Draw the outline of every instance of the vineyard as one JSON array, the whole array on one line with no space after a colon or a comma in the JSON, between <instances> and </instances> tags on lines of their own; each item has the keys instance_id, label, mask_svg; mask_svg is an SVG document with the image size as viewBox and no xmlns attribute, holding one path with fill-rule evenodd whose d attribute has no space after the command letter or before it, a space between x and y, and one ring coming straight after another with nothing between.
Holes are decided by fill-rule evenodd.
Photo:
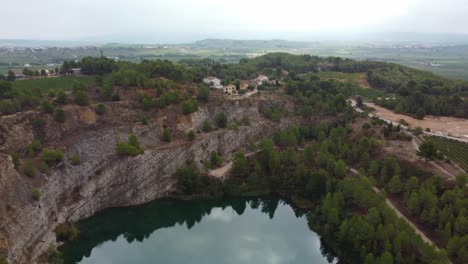
<instances>
[{"instance_id":1,"label":"vineyard","mask_svg":"<svg viewBox=\"0 0 468 264\"><path fill-rule=\"evenodd\" d=\"M466 171L468 171L468 143L466 143L459 141L436 136L432 136L429 138L435 142L438 149L452 161L456 162L458 164Z\"/></svg>"}]
</instances>

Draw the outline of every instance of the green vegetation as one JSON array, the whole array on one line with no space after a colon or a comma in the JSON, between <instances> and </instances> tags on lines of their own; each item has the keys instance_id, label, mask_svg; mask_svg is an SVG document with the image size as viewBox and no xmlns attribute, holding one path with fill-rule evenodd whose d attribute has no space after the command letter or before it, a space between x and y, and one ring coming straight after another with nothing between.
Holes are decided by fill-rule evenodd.
<instances>
[{"instance_id":1,"label":"green vegetation","mask_svg":"<svg viewBox=\"0 0 468 264\"><path fill-rule=\"evenodd\" d=\"M105 105L101 103L100 103L96 105L96 109L95 110L98 115L102 115L105 114L105 113L107 110Z\"/></svg>"},{"instance_id":2,"label":"green vegetation","mask_svg":"<svg viewBox=\"0 0 468 264\"><path fill-rule=\"evenodd\" d=\"M74 166L76 166L80 164L81 164L81 160L80 156L78 152L76 152L70 159L70 163Z\"/></svg>"},{"instance_id":3,"label":"green vegetation","mask_svg":"<svg viewBox=\"0 0 468 264\"><path fill-rule=\"evenodd\" d=\"M117 143L116 148L116 153L121 156L136 156L144 153L144 150L135 134L131 134L129 137L128 141L124 141Z\"/></svg>"},{"instance_id":4,"label":"green vegetation","mask_svg":"<svg viewBox=\"0 0 468 264\"><path fill-rule=\"evenodd\" d=\"M206 169L214 169L219 167L223 164L223 160L221 156L216 152L212 151L214 152L211 152L209 160L205 160L203 163Z\"/></svg>"},{"instance_id":5,"label":"green vegetation","mask_svg":"<svg viewBox=\"0 0 468 264\"><path fill-rule=\"evenodd\" d=\"M93 77L83 76L62 76L64 77L48 78L37 79L25 80L18 80L12 83L12 87L15 91L22 92L26 92L32 89L39 89L42 93L46 94L51 91L58 92L62 91L63 92L71 90L74 82L78 81L86 84L87 85L92 85L95 81Z\"/></svg>"},{"instance_id":6,"label":"green vegetation","mask_svg":"<svg viewBox=\"0 0 468 264\"><path fill-rule=\"evenodd\" d=\"M35 188L33 188L32 191L32 197L35 201L39 201L42 195L39 189Z\"/></svg>"},{"instance_id":7,"label":"green vegetation","mask_svg":"<svg viewBox=\"0 0 468 264\"><path fill-rule=\"evenodd\" d=\"M188 140L193 141L195 140L196 136L195 132L192 130L188 132L187 135Z\"/></svg>"},{"instance_id":8,"label":"green vegetation","mask_svg":"<svg viewBox=\"0 0 468 264\"><path fill-rule=\"evenodd\" d=\"M57 108L56 110L55 108L54 115L54 120L60 123L64 123L65 121L65 113L62 108Z\"/></svg>"},{"instance_id":9,"label":"green vegetation","mask_svg":"<svg viewBox=\"0 0 468 264\"><path fill-rule=\"evenodd\" d=\"M418 153L417 151L418 156L422 157L427 161L429 161L437 159L442 159L443 157L437 148L434 142L430 140L428 140L424 142L419 146Z\"/></svg>"},{"instance_id":10,"label":"green vegetation","mask_svg":"<svg viewBox=\"0 0 468 264\"><path fill-rule=\"evenodd\" d=\"M181 108L182 106L182 113L185 115L192 113L198 110L198 103L195 101L193 100L183 101Z\"/></svg>"},{"instance_id":11,"label":"green vegetation","mask_svg":"<svg viewBox=\"0 0 468 264\"><path fill-rule=\"evenodd\" d=\"M169 129L168 128L164 128L163 131L162 136L162 140L165 142L170 142L171 140L171 134Z\"/></svg>"},{"instance_id":12,"label":"green vegetation","mask_svg":"<svg viewBox=\"0 0 468 264\"><path fill-rule=\"evenodd\" d=\"M53 149L44 148L41 152L41 159L49 165L53 165L63 160L64 154L62 151Z\"/></svg>"},{"instance_id":13,"label":"green vegetation","mask_svg":"<svg viewBox=\"0 0 468 264\"><path fill-rule=\"evenodd\" d=\"M348 137L348 127L321 124L317 126L294 128L288 131L277 132L274 137L274 142L266 139L260 143L258 156L248 161L241 152L236 153L233 162L233 176L223 181L209 177L203 177L192 164L180 168L176 174L179 180L179 189L182 194L193 196L213 197L255 195L268 193L291 197L299 197L303 200L311 200L313 205L309 218L309 224L313 230L318 231L324 241L340 259L351 259L360 263L396 263L447 263L446 251L438 251L424 243L409 225L386 206L384 197L373 191L372 180L363 176L345 177L349 165L373 168L385 175L400 175L397 159L388 158L376 165L369 165L369 156L379 153L377 140L361 135L359 139ZM392 177L392 192L399 192L404 189L403 184L398 184L398 178ZM310 141L302 152L297 152L296 147ZM383 176L379 178L386 182L387 178ZM367 155L367 160L361 159ZM463 247L459 241L457 245Z\"/></svg>"},{"instance_id":14,"label":"green vegetation","mask_svg":"<svg viewBox=\"0 0 468 264\"><path fill-rule=\"evenodd\" d=\"M227 115L223 112L219 112L216 116L216 125L220 128L226 128L227 126L228 118L227 120Z\"/></svg>"},{"instance_id":15,"label":"green vegetation","mask_svg":"<svg viewBox=\"0 0 468 264\"><path fill-rule=\"evenodd\" d=\"M79 235L79 231L77 227L73 224L65 223L67 224L63 224L57 227L55 231L57 238L60 241L69 241L73 240Z\"/></svg>"},{"instance_id":16,"label":"green vegetation","mask_svg":"<svg viewBox=\"0 0 468 264\"><path fill-rule=\"evenodd\" d=\"M33 165L32 161L27 161L24 166L24 167L23 171L25 175L31 178L35 177L36 174L36 170L34 164Z\"/></svg>"},{"instance_id":17,"label":"green vegetation","mask_svg":"<svg viewBox=\"0 0 468 264\"><path fill-rule=\"evenodd\" d=\"M459 141L435 136L430 137L430 141L434 142L434 143L438 150L439 150L452 161L456 162L459 165L466 171L468 171L468 143L466 143Z\"/></svg>"},{"instance_id":18,"label":"green vegetation","mask_svg":"<svg viewBox=\"0 0 468 264\"><path fill-rule=\"evenodd\" d=\"M212 130L212 126L210 121L209 120L205 120L202 125L202 128L203 132L210 132Z\"/></svg>"},{"instance_id":19,"label":"green vegetation","mask_svg":"<svg viewBox=\"0 0 468 264\"><path fill-rule=\"evenodd\" d=\"M4 258L0 256L0 264L8 264L8 262L4 259L6 258Z\"/></svg>"}]
</instances>

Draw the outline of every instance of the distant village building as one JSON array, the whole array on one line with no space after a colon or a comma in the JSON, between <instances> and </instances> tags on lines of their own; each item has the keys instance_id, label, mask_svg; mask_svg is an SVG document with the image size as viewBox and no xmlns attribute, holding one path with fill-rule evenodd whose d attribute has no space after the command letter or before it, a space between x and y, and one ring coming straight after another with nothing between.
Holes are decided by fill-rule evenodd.
<instances>
[{"instance_id":1,"label":"distant village building","mask_svg":"<svg viewBox=\"0 0 468 264\"><path fill-rule=\"evenodd\" d=\"M224 93L232 95L237 94L237 91L236 86L232 85L228 85L223 87L223 91Z\"/></svg>"},{"instance_id":2,"label":"distant village building","mask_svg":"<svg viewBox=\"0 0 468 264\"><path fill-rule=\"evenodd\" d=\"M81 68L71 68L73 69L69 69L67 72L67 74L74 75L81 75L82 73Z\"/></svg>"},{"instance_id":3,"label":"distant village building","mask_svg":"<svg viewBox=\"0 0 468 264\"><path fill-rule=\"evenodd\" d=\"M211 88L222 89L223 89L223 87L221 83L221 80L215 77L211 76L207 77L206 76L203 80L204 83L208 84Z\"/></svg>"},{"instance_id":4,"label":"distant village building","mask_svg":"<svg viewBox=\"0 0 468 264\"><path fill-rule=\"evenodd\" d=\"M250 87L248 86L253 86L253 87L257 84L256 81L242 80L241 80L239 84L239 88L242 90L246 90Z\"/></svg>"},{"instance_id":5,"label":"distant village building","mask_svg":"<svg viewBox=\"0 0 468 264\"><path fill-rule=\"evenodd\" d=\"M256 80L258 85L262 85L265 81L265 83L269 82L269 78L267 76L263 75L259 75Z\"/></svg>"}]
</instances>

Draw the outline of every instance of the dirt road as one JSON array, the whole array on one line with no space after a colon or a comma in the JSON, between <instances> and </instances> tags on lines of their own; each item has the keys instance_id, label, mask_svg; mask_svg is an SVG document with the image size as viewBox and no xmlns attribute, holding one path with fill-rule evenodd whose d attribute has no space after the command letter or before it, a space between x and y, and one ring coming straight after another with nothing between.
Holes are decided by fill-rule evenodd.
<instances>
[{"instance_id":1,"label":"dirt road","mask_svg":"<svg viewBox=\"0 0 468 264\"><path fill-rule=\"evenodd\" d=\"M398 217L404 219L409 225L413 227L416 232L416 233L420 235L423 241L431 245L435 245L435 243L427 237L423 231L422 231L400 212L396 206L387 198L386 199L386 203L390 208L394 210ZM360 175L358 171L352 168L350 168L350 170L353 174L358 175ZM380 191L377 187L373 186L373 188L374 192L379 194L381 192Z\"/></svg>"}]
</instances>

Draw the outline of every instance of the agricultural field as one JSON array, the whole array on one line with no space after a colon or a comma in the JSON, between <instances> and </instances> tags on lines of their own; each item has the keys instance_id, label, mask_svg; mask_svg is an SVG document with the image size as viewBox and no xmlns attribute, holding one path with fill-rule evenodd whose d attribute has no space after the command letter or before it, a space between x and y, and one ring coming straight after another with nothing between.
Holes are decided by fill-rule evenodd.
<instances>
[{"instance_id":1,"label":"agricultural field","mask_svg":"<svg viewBox=\"0 0 468 264\"><path fill-rule=\"evenodd\" d=\"M429 138L435 142L438 149L452 161L456 162L458 165L466 171L468 171L468 143L463 142L436 136L433 136Z\"/></svg>"},{"instance_id":2,"label":"agricultural field","mask_svg":"<svg viewBox=\"0 0 468 264\"><path fill-rule=\"evenodd\" d=\"M179 44L107 44L83 46L55 47L51 46L36 48L22 48L0 47L0 74L5 73L11 68L20 72L26 63L35 69L48 69L47 64L60 64L65 60L78 60L86 56L99 57L101 53L105 56L119 60L137 62L143 60L165 59L173 61L191 58L209 58L222 63L236 63L243 58L250 58L273 52L287 52L293 54L307 54L321 56L335 56L360 60L375 60L396 63L419 69L433 72L439 75L453 79L461 79L468 80L468 45L426 45L402 42L390 43L339 42L335 41L321 42L307 42L276 40L224 40L208 39L191 43Z\"/></svg>"}]
</instances>

